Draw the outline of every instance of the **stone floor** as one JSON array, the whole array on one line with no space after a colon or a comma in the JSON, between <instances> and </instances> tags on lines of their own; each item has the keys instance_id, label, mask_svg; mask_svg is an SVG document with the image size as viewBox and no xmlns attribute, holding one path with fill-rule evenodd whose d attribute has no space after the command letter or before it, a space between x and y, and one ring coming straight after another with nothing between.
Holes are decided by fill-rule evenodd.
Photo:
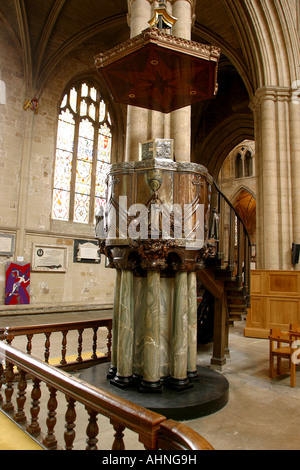
<instances>
[{"instance_id":1,"label":"stone floor","mask_svg":"<svg viewBox=\"0 0 300 470\"><path fill-rule=\"evenodd\" d=\"M211 415L193 420L185 421L185 424L198 432L209 441L216 450L299 450L300 446L298 434L299 423L300 381L300 370L297 374L295 388L289 387L289 374L270 380L268 373L268 341L263 339L247 338L243 336L244 322L236 322L235 326L230 329L230 354L227 358L227 363L219 372L227 378L230 385L229 400L225 407ZM45 323L56 321L55 315L42 315L43 319L38 316L0 318L0 326L29 324L30 323ZM99 448L110 449L113 431L109 423L104 421L99 424L101 435ZM198 346L198 365L209 368L212 352L212 344ZM133 450L142 448L133 434L127 431L125 436L126 450ZM77 411L77 427L80 431L76 439L76 448L82 448L82 443L85 439L84 432L80 435L81 431L79 422L81 414L80 406ZM72 314L72 318L64 317L65 321L80 319L79 315Z\"/></svg>"}]
</instances>

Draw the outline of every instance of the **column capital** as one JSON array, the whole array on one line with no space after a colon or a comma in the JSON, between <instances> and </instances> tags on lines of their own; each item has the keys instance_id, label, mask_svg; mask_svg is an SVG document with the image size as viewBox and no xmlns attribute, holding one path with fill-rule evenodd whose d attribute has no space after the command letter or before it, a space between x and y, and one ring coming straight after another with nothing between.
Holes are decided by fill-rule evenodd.
<instances>
[{"instance_id":1,"label":"column capital","mask_svg":"<svg viewBox=\"0 0 300 470\"><path fill-rule=\"evenodd\" d=\"M250 102L250 108L254 111L260 107L261 103L265 101L270 100L274 102L278 102L291 101L292 97L293 89L290 87L283 87L263 86L265 87L258 88Z\"/></svg>"}]
</instances>

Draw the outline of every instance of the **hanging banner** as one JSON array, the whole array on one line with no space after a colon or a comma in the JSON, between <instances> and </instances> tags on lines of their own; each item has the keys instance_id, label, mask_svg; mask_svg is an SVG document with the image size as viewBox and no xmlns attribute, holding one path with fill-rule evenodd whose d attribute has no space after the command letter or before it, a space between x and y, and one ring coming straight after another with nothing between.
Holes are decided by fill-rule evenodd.
<instances>
[{"instance_id":1,"label":"hanging banner","mask_svg":"<svg viewBox=\"0 0 300 470\"><path fill-rule=\"evenodd\" d=\"M6 265L6 273L5 296L5 305L30 304L30 263L19 263L7 262Z\"/></svg>"}]
</instances>

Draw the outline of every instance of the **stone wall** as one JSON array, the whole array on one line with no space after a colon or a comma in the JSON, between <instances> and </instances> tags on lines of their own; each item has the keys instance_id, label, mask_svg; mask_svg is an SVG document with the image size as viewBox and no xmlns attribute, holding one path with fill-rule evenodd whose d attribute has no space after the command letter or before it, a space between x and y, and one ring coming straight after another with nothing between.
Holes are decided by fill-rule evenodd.
<instances>
[{"instance_id":1,"label":"stone wall","mask_svg":"<svg viewBox=\"0 0 300 470\"><path fill-rule=\"evenodd\" d=\"M103 255L101 264L83 263L73 262L75 239L94 241L94 227L90 225L64 223L50 220L51 204L58 103L60 102L65 86L74 78L86 72L95 73L93 66L94 51L89 51L88 60L77 51L55 70L50 80L45 84L39 100L40 106L39 113L35 114L30 110L24 111L23 106L24 100L33 98L25 87L24 82L22 59L17 47L1 23L0 28L0 77L1 89L0 112L0 234L13 235L15 240L14 253L12 257L0 256L0 305L4 305L5 291L5 267L7 262L21 260L32 263L32 251L35 244L67 246L67 271L62 273L48 272L31 272L30 292L32 305L80 303L112 304L113 298L115 271L105 267L105 260Z\"/></svg>"}]
</instances>

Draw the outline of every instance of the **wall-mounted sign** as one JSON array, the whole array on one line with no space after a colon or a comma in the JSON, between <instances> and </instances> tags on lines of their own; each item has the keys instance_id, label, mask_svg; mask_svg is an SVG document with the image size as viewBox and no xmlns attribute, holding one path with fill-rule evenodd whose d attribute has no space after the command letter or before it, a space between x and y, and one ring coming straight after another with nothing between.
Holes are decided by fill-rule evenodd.
<instances>
[{"instance_id":1,"label":"wall-mounted sign","mask_svg":"<svg viewBox=\"0 0 300 470\"><path fill-rule=\"evenodd\" d=\"M8 257L13 256L14 250L14 245L15 237L14 235L4 234L0 234L0 256L6 256Z\"/></svg>"},{"instance_id":2,"label":"wall-mounted sign","mask_svg":"<svg viewBox=\"0 0 300 470\"><path fill-rule=\"evenodd\" d=\"M30 263L16 263L10 262L6 264L6 272L5 295L5 305L30 304Z\"/></svg>"},{"instance_id":3,"label":"wall-mounted sign","mask_svg":"<svg viewBox=\"0 0 300 470\"><path fill-rule=\"evenodd\" d=\"M90 263L101 263L101 256L99 252L99 247L97 242L84 240L74 240L74 255L73 262Z\"/></svg>"},{"instance_id":4,"label":"wall-mounted sign","mask_svg":"<svg viewBox=\"0 0 300 470\"><path fill-rule=\"evenodd\" d=\"M67 268L67 246L42 245L36 244L33 246L32 265L32 270L35 271L58 272L66 272Z\"/></svg>"}]
</instances>

